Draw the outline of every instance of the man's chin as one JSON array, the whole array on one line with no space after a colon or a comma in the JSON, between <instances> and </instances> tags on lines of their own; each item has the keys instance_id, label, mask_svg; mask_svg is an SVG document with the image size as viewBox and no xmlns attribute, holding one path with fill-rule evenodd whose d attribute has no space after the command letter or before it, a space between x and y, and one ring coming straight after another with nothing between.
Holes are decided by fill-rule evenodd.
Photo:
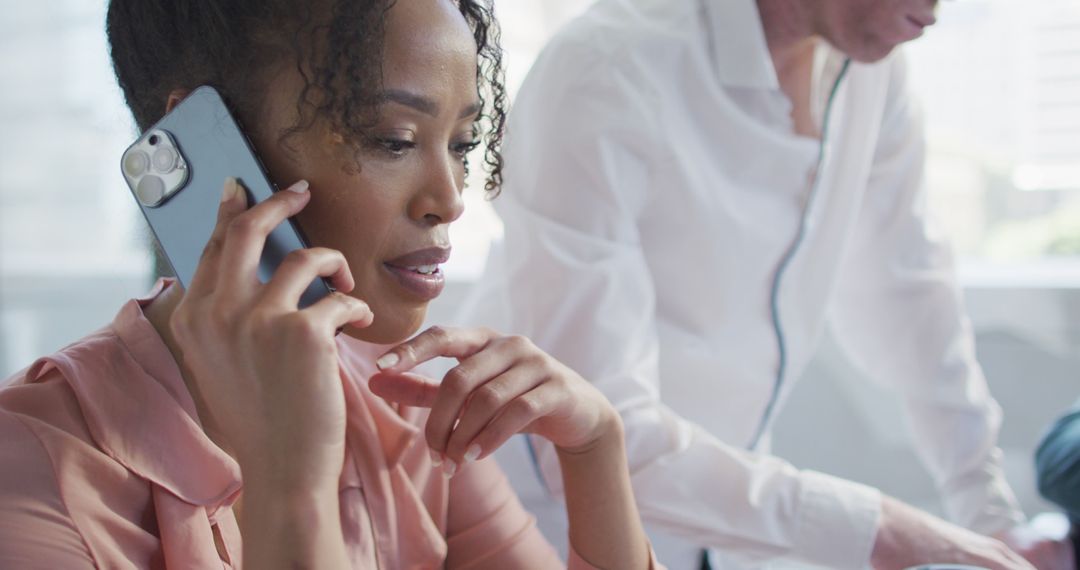
<instances>
[{"instance_id":1,"label":"man's chin","mask_svg":"<svg viewBox=\"0 0 1080 570\"><path fill-rule=\"evenodd\" d=\"M873 42L868 41L864 42L840 42L842 38L835 40L825 37L825 41L834 49L842 53L854 61L859 63L870 64L878 62L889 56L898 44L879 41Z\"/></svg>"},{"instance_id":2,"label":"man's chin","mask_svg":"<svg viewBox=\"0 0 1080 570\"><path fill-rule=\"evenodd\" d=\"M851 50L845 52L853 61L865 64L871 64L879 62L888 57L896 48L899 44L887 44L889 45L866 46L862 46L858 49Z\"/></svg>"}]
</instances>

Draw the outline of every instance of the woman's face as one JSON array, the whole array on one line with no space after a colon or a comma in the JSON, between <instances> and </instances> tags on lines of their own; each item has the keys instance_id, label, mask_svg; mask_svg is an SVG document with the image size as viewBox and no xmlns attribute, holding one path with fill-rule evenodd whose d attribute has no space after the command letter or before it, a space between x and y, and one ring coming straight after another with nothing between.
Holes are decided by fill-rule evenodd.
<instances>
[{"instance_id":1,"label":"woman's face","mask_svg":"<svg viewBox=\"0 0 1080 570\"><path fill-rule=\"evenodd\" d=\"M395 343L411 335L423 322L428 302L440 293L445 279L439 267L451 253L447 226L463 212L464 154L474 146L473 122L479 110L476 77L477 49L467 23L450 0L412 0L394 3L387 15L383 67L383 92L378 121L369 135L375 142L360 149L358 169L356 149L319 123L282 143L278 140L282 129L295 123L300 84L298 73L289 69L269 84L263 123L253 130L254 142L276 183L281 187L301 178L311 182L312 199L297 220L312 245L337 249L345 255L357 285L350 294L368 303L375 316L372 327L345 331L352 336L375 343Z\"/></svg>"}]
</instances>

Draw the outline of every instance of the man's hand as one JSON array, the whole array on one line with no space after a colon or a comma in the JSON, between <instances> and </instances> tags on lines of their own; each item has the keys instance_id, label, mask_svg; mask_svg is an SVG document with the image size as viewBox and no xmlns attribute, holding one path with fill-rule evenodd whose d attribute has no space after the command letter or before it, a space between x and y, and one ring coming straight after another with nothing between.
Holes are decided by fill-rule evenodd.
<instances>
[{"instance_id":1,"label":"man's hand","mask_svg":"<svg viewBox=\"0 0 1080 570\"><path fill-rule=\"evenodd\" d=\"M1030 563L999 540L978 534L930 515L889 497L883 497L882 516L871 557L871 565L877 570L899 570L923 564L936 563L968 564L994 570L1035 570Z\"/></svg>"},{"instance_id":2,"label":"man's hand","mask_svg":"<svg viewBox=\"0 0 1080 570\"><path fill-rule=\"evenodd\" d=\"M1040 570L1074 570L1076 566L1073 548L1067 532L1051 534L1034 520L1030 523L1018 526L995 536Z\"/></svg>"}]
</instances>

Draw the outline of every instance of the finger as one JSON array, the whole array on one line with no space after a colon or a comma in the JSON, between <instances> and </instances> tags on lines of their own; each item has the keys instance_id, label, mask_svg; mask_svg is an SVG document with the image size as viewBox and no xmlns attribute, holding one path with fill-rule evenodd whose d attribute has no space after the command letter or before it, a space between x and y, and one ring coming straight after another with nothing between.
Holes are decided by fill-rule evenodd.
<instances>
[{"instance_id":1,"label":"finger","mask_svg":"<svg viewBox=\"0 0 1080 570\"><path fill-rule=\"evenodd\" d=\"M247 209L246 193L242 187L234 178L230 177L225 180L215 225L208 242L202 252L198 266L186 290L188 295L200 296L212 292L215 288L220 260L220 255L223 248L226 232L232 220Z\"/></svg>"},{"instance_id":2,"label":"finger","mask_svg":"<svg viewBox=\"0 0 1080 570\"><path fill-rule=\"evenodd\" d=\"M299 303L300 299L312 282L319 277L329 278L332 284L338 291L347 292L352 290L354 283L348 264L342 253L336 250L316 247L291 251L278 267L271 279L259 295L265 301L294 309Z\"/></svg>"},{"instance_id":3,"label":"finger","mask_svg":"<svg viewBox=\"0 0 1080 570\"><path fill-rule=\"evenodd\" d=\"M369 387L374 394L392 402L408 406L430 408L435 402L439 388L439 384L418 374L406 373L386 373L380 372L369 378Z\"/></svg>"},{"instance_id":4,"label":"finger","mask_svg":"<svg viewBox=\"0 0 1080 570\"><path fill-rule=\"evenodd\" d=\"M300 212L310 199L306 181L301 180L284 191L277 192L268 198L235 217L228 223L221 252L221 270L217 279L217 284L224 291L243 291L253 287L258 281L257 272L268 235L288 218Z\"/></svg>"},{"instance_id":5,"label":"finger","mask_svg":"<svg viewBox=\"0 0 1080 570\"><path fill-rule=\"evenodd\" d=\"M523 394L506 405L501 413L484 427L470 443L469 447L475 446L476 460L483 459L495 451L514 435L528 431L534 423L550 414L561 396L558 388L549 384L543 384Z\"/></svg>"},{"instance_id":6,"label":"finger","mask_svg":"<svg viewBox=\"0 0 1080 570\"><path fill-rule=\"evenodd\" d=\"M480 386L511 368L518 359L518 355L508 350L500 343L491 346L463 360L446 374L440 384L436 401L432 407L425 429L425 435L429 445L436 452L445 452L450 434L461 414L468 398Z\"/></svg>"},{"instance_id":7,"label":"finger","mask_svg":"<svg viewBox=\"0 0 1080 570\"><path fill-rule=\"evenodd\" d=\"M311 319L321 327L336 331L346 325L351 325L361 328L369 326L375 317L367 304L359 300L339 292L333 292L301 312Z\"/></svg>"},{"instance_id":8,"label":"finger","mask_svg":"<svg viewBox=\"0 0 1080 570\"><path fill-rule=\"evenodd\" d=\"M432 358L443 357L465 358L474 354L486 346L497 334L486 328L447 328L434 326L405 342L398 345L380 357L375 364L383 371L406 371Z\"/></svg>"},{"instance_id":9,"label":"finger","mask_svg":"<svg viewBox=\"0 0 1080 570\"><path fill-rule=\"evenodd\" d=\"M444 454L448 458L459 463L477 459L480 449L470 445L479 433L502 412L509 403L540 385L546 379L542 371L530 366L515 366L474 390L468 399L460 416L449 437Z\"/></svg>"}]
</instances>

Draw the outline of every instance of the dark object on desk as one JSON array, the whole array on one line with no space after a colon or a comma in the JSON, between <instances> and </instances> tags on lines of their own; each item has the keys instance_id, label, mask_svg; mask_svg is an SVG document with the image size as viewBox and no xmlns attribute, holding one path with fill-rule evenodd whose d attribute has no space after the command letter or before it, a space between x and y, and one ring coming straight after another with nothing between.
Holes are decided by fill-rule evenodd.
<instances>
[{"instance_id":1,"label":"dark object on desk","mask_svg":"<svg viewBox=\"0 0 1080 570\"><path fill-rule=\"evenodd\" d=\"M1080 537L1078 533L1080 518L1080 400L1070 410L1056 421L1045 434L1036 451L1035 460L1037 483L1040 494L1064 510L1070 522L1071 529L1070 536L1076 560L1080 562Z\"/></svg>"},{"instance_id":2,"label":"dark object on desk","mask_svg":"<svg viewBox=\"0 0 1080 570\"><path fill-rule=\"evenodd\" d=\"M1038 489L1043 496L1063 509L1071 522L1080 520L1080 401L1055 422L1044 436L1036 451L1035 459Z\"/></svg>"}]
</instances>

